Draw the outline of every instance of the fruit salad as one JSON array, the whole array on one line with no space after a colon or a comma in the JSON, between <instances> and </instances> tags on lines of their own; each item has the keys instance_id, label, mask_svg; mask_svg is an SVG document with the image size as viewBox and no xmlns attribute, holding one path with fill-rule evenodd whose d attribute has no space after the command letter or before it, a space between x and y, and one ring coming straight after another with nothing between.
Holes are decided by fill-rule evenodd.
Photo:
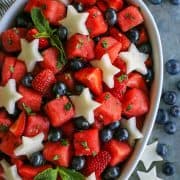
<instances>
[{"instance_id":1,"label":"fruit salad","mask_svg":"<svg viewBox=\"0 0 180 180\"><path fill-rule=\"evenodd\" d=\"M142 129L145 117L149 110L149 94L153 75L151 53L151 46L140 9L123 0L76 0L72 1L60 0L28 0L22 11L17 16L12 27L1 33L0 38L1 43L0 50L0 165L0 178L11 180L54 180L58 179L65 180L103 180L117 179L121 174L121 169L133 152L137 140L143 138Z\"/></svg>"}]
</instances>

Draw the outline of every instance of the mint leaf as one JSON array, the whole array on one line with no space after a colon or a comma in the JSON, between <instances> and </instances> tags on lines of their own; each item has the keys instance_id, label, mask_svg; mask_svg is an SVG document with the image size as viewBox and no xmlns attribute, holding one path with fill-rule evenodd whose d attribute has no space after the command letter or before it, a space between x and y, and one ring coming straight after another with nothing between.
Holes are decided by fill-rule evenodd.
<instances>
[{"instance_id":1,"label":"mint leaf","mask_svg":"<svg viewBox=\"0 0 180 180\"><path fill-rule=\"evenodd\" d=\"M55 169L49 168L44 171L40 173L36 176L35 176L34 180L56 180L57 178L58 173L58 169Z\"/></svg>"}]
</instances>

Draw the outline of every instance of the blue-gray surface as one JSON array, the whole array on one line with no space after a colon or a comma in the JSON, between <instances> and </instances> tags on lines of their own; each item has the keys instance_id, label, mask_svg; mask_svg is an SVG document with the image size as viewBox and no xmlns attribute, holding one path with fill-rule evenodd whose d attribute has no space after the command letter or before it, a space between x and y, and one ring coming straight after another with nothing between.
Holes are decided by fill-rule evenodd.
<instances>
[{"instance_id":1,"label":"blue-gray surface","mask_svg":"<svg viewBox=\"0 0 180 180\"><path fill-rule=\"evenodd\" d=\"M163 47L164 59L164 64L168 59L173 58L175 58L180 60L180 5L178 6L173 5L169 3L169 0L164 0L162 4L160 5L153 5L148 2L148 0L145 0L145 2L148 6L150 10L155 18L156 22L157 22L161 37ZM165 143L169 145L169 153L166 160L174 162L176 166L176 174L172 176L167 177L162 174L162 166L163 162L157 163L154 164L157 165L158 171L158 176L163 179L166 180L180 180L180 119L174 118L170 116L169 115L169 119L176 122L177 124L177 131L175 135L169 135L164 132L163 127L163 126L156 125L152 134L151 141L155 138L159 138L159 142ZM173 90L177 92L178 95L178 99L177 104L180 105L180 92L177 90L176 85L177 81L180 80L180 74L174 76L170 76L168 73L164 72L164 86L163 91L169 90ZM163 104L165 103L161 102L161 107L168 110L170 106ZM137 168L137 169L145 171L144 170L144 168L140 162ZM134 173L130 179L130 180L134 180L138 179L136 175L136 173ZM147 179L150 180L152 179Z\"/></svg>"}]
</instances>

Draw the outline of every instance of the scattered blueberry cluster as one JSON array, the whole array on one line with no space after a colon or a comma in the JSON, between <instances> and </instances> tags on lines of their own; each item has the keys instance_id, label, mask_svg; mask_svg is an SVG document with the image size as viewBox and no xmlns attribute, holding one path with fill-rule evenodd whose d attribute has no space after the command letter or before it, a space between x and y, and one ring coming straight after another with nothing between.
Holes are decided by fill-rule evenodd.
<instances>
[{"instance_id":1,"label":"scattered blueberry cluster","mask_svg":"<svg viewBox=\"0 0 180 180\"><path fill-rule=\"evenodd\" d=\"M149 0L152 4L157 5L162 3L164 1L162 0ZM180 4L180 0L170 0L170 3L174 5L179 5Z\"/></svg>"}]
</instances>

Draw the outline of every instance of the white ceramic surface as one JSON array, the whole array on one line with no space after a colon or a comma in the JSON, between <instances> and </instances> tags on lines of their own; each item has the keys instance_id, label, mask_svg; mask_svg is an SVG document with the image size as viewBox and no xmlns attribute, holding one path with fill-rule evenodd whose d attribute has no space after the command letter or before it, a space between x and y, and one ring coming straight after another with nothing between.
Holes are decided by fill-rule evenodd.
<instances>
[{"instance_id":1,"label":"white ceramic surface","mask_svg":"<svg viewBox=\"0 0 180 180\"><path fill-rule=\"evenodd\" d=\"M143 151L147 143L153 128L155 119L159 104L162 89L163 77L163 58L162 49L159 32L157 28L157 26L152 15L142 0L127 0L128 2L140 7L140 8L145 20L145 24L147 28L152 46L153 52L153 56L154 68L155 78L152 87L150 99L151 101L150 111L146 117L145 123L142 131L143 131L144 138L138 141L135 147L135 149L132 155L126 164L122 171L121 176L118 180L127 180L131 175L136 166ZM0 33L4 31L6 29L13 23L13 20L18 13L22 8L26 2L28 0L16 0L14 4L11 7L6 13L4 17L0 20Z\"/></svg>"}]
</instances>

